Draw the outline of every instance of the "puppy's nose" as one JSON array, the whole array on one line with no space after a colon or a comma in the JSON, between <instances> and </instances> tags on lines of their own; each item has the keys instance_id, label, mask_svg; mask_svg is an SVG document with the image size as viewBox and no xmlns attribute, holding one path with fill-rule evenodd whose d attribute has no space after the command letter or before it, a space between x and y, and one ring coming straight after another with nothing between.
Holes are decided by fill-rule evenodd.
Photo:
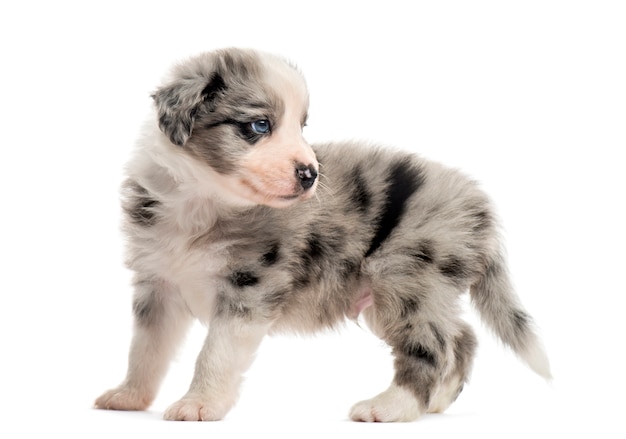
<instances>
[{"instance_id":1,"label":"puppy's nose","mask_svg":"<svg viewBox=\"0 0 626 439\"><path fill-rule=\"evenodd\" d=\"M310 165L307 166L302 164L298 164L296 168L296 175L303 189L306 190L310 189L313 185L318 175L318 173L314 166Z\"/></svg>"}]
</instances>

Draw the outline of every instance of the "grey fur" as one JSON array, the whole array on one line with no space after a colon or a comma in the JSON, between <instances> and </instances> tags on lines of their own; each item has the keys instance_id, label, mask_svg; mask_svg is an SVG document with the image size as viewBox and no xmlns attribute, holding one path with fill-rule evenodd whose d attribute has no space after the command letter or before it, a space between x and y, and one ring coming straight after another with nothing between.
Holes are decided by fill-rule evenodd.
<instances>
[{"instance_id":1,"label":"grey fur","mask_svg":"<svg viewBox=\"0 0 626 439\"><path fill-rule=\"evenodd\" d=\"M168 419L195 419L195 406L200 419L223 417L234 402L239 376L223 386L204 370L214 361L210 347L218 344L215 334L224 329L233 340L259 340L267 332L287 331L305 333L336 326L362 312L369 327L394 350L396 374L389 392L402 399L408 390L416 410L386 407L387 399L380 398L356 405L351 416L356 420L410 420L427 411L443 411L457 397L469 375L477 341L470 327L460 319L459 296L469 289L473 303L492 330L539 374L549 378L549 365L533 329L531 319L521 306L508 278L492 204L476 183L457 171L403 152L357 142L342 142L313 145L320 171L317 192L281 209L257 204L242 205L212 192L214 183L202 189L201 172L237 176L242 162L255 150L255 139L242 138L240 124L264 117L276 125L290 108L277 89L266 82L277 59L256 52L231 49L201 55L175 68L171 79L154 94L159 127L171 143L160 140L158 132L144 141L129 169L124 202L128 220L125 228L129 239L129 266L143 282L137 282L134 310L139 327L160 327L154 334L144 331L136 335L134 345L159 346L166 332L181 334L193 315L210 324L206 353L200 355L190 393L165 414ZM135 373L147 359L132 354L128 378L121 387L102 396L95 404L103 408L145 408L155 393L170 355L154 361L156 378L148 380ZM152 153L157 144L172 163ZM210 389L218 396L197 396L200 389ZM167 341L168 353L178 337ZM306 119L306 107L298 115ZM291 81L302 81L298 73Z\"/></svg>"},{"instance_id":2,"label":"grey fur","mask_svg":"<svg viewBox=\"0 0 626 439\"><path fill-rule=\"evenodd\" d=\"M128 180L124 185L125 198L124 207L125 212L129 221L141 225L148 226L153 224L156 220L155 211L159 203L160 202L151 196L146 189L133 180Z\"/></svg>"}]
</instances>

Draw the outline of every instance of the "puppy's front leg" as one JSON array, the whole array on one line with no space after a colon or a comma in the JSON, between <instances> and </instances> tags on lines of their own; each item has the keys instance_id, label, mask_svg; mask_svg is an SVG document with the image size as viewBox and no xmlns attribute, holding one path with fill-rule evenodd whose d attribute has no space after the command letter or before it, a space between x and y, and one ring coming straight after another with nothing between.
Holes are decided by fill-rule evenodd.
<instances>
[{"instance_id":1,"label":"puppy's front leg","mask_svg":"<svg viewBox=\"0 0 626 439\"><path fill-rule=\"evenodd\" d=\"M144 410L151 404L169 365L170 361L191 323L191 317L176 288L164 281L157 279L135 281L134 313L135 327L128 360L128 369L126 378L120 386L106 392L95 401L95 408L119 410Z\"/></svg>"},{"instance_id":2,"label":"puppy's front leg","mask_svg":"<svg viewBox=\"0 0 626 439\"><path fill-rule=\"evenodd\" d=\"M211 321L207 338L197 360L195 372L189 391L183 398L169 407L163 417L168 420L203 421L221 420L235 404L243 374L251 364L258 346L269 328L269 324L256 322L244 321L242 319L218 317Z\"/></svg>"}]
</instances>

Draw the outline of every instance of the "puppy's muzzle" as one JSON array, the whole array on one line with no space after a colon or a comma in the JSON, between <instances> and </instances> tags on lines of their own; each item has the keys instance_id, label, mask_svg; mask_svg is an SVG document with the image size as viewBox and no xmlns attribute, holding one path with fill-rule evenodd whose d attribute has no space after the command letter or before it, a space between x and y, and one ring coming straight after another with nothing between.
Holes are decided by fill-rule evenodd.
<instances>
[{"instance_id":1,"label":"puppy's muzzle","mask_svg":"<svg viewBox=\"0 0 626 439\"><path fill-rule=\"evenodd\" d=\"M308 165L298 164L296 167L296 176L301 186L304 190L308 190L313 186L318 175L316 168L312 165Z\"/></svg>"}]
</instances>

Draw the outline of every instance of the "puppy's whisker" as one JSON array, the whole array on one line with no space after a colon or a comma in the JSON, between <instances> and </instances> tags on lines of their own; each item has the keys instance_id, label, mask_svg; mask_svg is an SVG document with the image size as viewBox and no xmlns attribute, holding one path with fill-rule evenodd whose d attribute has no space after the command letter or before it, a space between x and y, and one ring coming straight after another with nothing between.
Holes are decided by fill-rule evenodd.
<instances>
[{"instance_id":1,"label":"puppy's whisker","mask_svg":"<svg viewBox=\"0 0 626 439\"><path fill-rule=\"evenodd\" d=\"M326 174L320 172L319 174L318 187L318 191L315 192L317 196L317 192L320 192L334 198L334 194L331 188L331 182L329 178L328 178Z\"/></svg>"},{"instance_id":2,"label":"puppy's whisker","mask_svg":"<svg viewBox=\"0 0 626 439\"><path fill-rule=\"evenodd\" d=\"M319 195L317 191L316 191L315 195L314 193L315 198L318 203L318 206L321 210L322 206L322 201L320 196Z\"/></svg>"}]
</instances>

